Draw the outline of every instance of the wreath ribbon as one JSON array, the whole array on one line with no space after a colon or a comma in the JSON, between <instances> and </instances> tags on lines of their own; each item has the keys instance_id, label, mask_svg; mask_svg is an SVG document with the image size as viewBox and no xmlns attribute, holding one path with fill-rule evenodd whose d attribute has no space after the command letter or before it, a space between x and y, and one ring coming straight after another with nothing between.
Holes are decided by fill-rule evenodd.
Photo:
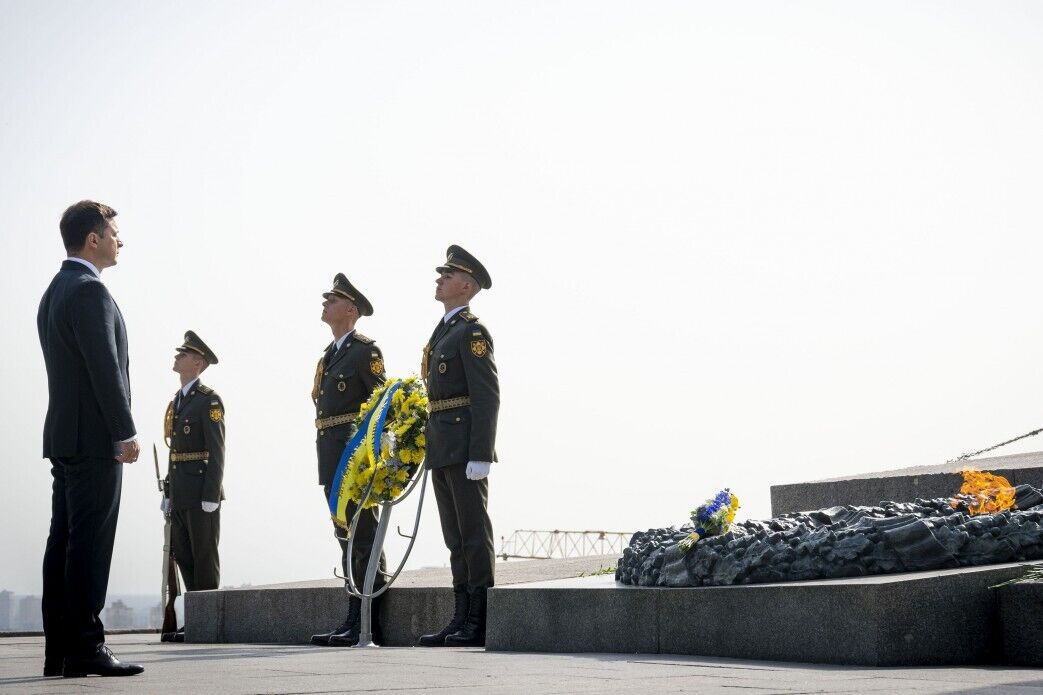
<instances>
[{"instance_id":1,"label":"wreath ribbon","mask_svg":"<svg viewBox=\"0 0 1043 695\"><path fill-rule=\"evenodd\" d=\"M395 392L402 387L402 381L398 379L383 387L384 391L379 397L378 404L367 412L356 432L346 445L341 455L333 480L328 500L329 510L335 522L347 528L349 521L347 517L347 506L351 500L344 487L344 478L347 474L356 451L361 447L366 455L367 465L375 469L380 459L380 448L387 416Z\"/></svg>"}]
</instances>

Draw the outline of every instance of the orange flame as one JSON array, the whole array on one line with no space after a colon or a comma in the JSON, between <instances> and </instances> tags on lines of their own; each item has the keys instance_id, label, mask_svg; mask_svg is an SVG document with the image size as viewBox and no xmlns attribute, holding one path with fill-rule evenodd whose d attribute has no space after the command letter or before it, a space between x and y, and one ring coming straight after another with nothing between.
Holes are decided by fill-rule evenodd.
<instances>
[{"instance_id":1,"label":"orange flame","mask_svg":"<svg viewBox=\"0 0 1043 695\"><path fill-rule=\"evenodd\" d=\"M969 505L969 514L974 515L1000 512L1012 508L1015 503L1015 489L1006 478L971 468L966 468L962 471L964 481L958 494L971 496L975 499ZM952 506L956 506L955 499Z\"/></svg>"}]
</instances>

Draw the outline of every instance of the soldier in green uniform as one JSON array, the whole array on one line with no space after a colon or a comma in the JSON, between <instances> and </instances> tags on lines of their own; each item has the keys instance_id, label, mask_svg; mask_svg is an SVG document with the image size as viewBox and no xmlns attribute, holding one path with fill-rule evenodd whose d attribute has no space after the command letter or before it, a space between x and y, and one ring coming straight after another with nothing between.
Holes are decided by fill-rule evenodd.
<instances>
[{"instance_id":1,"label":"soldier in green uniform","mask_svg":"<svg viewBox=\"0 0 1043 695\"><path fill-rule=\"evenodd\" d=\"M199 381L200 374L210 365L218 362L217 355L192 331L187 331L175 357L173 370L180 376L181 386L167 408L165 418L165 433L170 449L168 475L170 498L164 501L164 511L171 513L171 550L188 591L217 589L220 581L220 566L218 548L220 529L220 502L224 500L223 479L225 452L225 410L220 395ZM183 641L184 635L182 627L173 635L163 635L164 641Z\"/></svg>"},{"instance_id":2,"label":"soldier in green uniform","mask_svg":"<svg viewBox=\"0 0 1043 695\"><path fill-rule=\"evenodd\" d=\"M495 441L499 403L498 375L493 356L493 341L487 329L469 309L469 303L479 290L491 288L491 277L482 264L462 247L449 246L445 264L437 268L435 299L442 303L445 311L424 350L421 371L428 387L430 415L426 430L426 464L431 473L445 543L449 549L455 601L454 615L446 627L436 633L421 636L420 646L481 646L485 644L486 592L494 583L494 540L492 526L487 511L489 470L496 460Z\"/></svg>"},{"instance_id":3,"label":"soldier in green uniform","mask_svg":"<svg viewBox=\"0 0 1043 695\"><path fill-rule=\"evenodd\" d=\"M360 316L372 316L373 308L368 299L351 284L343 274L336 274L332 289L324 293L322 320L329 325L334 339L326 348L316 367L312 395L316 410L318 480L328 501L336 470L345 447L355 430L354 422L361 406L386 379L382 353L372 339L354 329ZM377 525L377 509L362 511L352 546L352 558L348 559L347 530L334 524L335 534L342 548L342 567L345 574L350 570L357 588L361 591ZM310 642L324 646L354 646L359 641L361 621L361 600L349 596L348 614L343 623L329 632L313 635ZM374 641L379 642L379 598L372 603ZM379 589L385 582L386 563L382 552L374 589ZM349 524L358 507L350 502L346 510Z\"/></svg>"}]
</instances>

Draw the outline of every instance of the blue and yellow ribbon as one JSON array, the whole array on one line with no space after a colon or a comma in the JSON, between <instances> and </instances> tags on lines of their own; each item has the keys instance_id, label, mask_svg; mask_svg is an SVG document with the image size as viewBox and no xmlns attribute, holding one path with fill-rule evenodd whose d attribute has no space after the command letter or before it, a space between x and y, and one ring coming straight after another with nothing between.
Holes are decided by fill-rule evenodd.
<instances>
[{"instance_id":1,"label":"blue and yellow ribbon","mask_svg":"<svg viewBox=\"0 0 1043 695\"><path fill-rule=\"evenodd\" d=\"M352 501L344 479L361 447L365 460L358 461L358 465L371 467L375 470L381 458L380 448L388 412L391 406L394 394L403 384L399 378L387 383L376 398L376 405L368 410L356 432L346 445L338 464L331 487L328 502L330 513L335 523L345 528L351 524L347 516L347 506ZM360 505L365 506L365 500L358 500Z\"/></svg>"}]
</instances>

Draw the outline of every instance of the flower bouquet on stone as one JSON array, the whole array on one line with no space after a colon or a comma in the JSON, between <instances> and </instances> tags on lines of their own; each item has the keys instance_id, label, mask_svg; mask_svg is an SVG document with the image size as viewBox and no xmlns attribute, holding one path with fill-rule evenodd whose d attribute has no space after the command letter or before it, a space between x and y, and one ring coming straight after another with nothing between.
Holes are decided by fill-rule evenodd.
<instances>
[{"instance_id":1,"label":"flower bouquet on stone","mask_svg":"<svg viewBox=\"0 0 1043 695\"><path fill-rule=\"evenodd\" d=\"M679 549L685 553L691 550L700 539L724 534L735 519L736 512L740 507L738 497L725 488L691 512L691 520L695 528L688 536L679 542Z\"/></svg>"}]
</instances>

